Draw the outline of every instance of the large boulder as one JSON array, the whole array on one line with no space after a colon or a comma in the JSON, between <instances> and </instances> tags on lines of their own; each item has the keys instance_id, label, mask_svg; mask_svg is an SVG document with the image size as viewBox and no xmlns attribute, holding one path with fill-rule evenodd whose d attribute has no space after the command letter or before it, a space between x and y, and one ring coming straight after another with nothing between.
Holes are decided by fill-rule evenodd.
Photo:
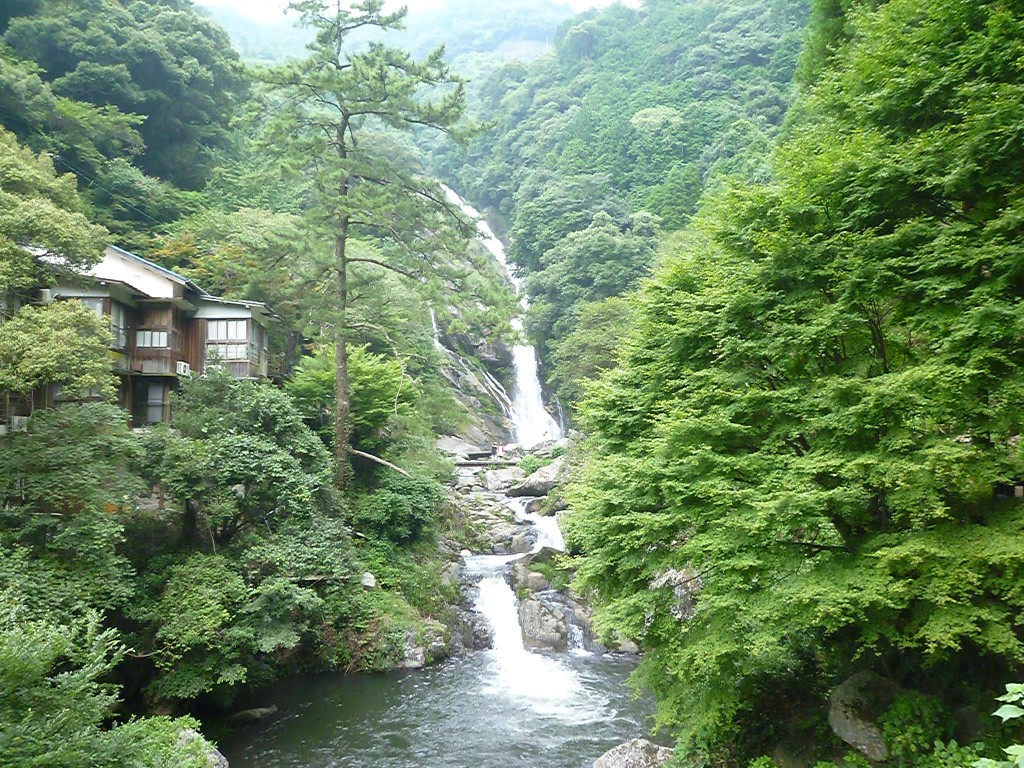
<instances>
[{"instance_id":1,"label":"large boulder","mask_svg":"<svg viewBox=\"0 0 1024 768\"><path fill-rule=\"evenodd\" d=\"M436 663L446 658L449 654L449 646L446 640L444 627L440 623L427 620L421 624L418 632L411 628L407 629L404 638L403 657L396 667L403 669L420 669L430 664Z\"/></svg>"},{"instance_id":2,"label":"large boulder","mask_svg":"<svg viewBox=\"0 0 1024 768\"><path fill-rule=\"evenodd\" d=\"M253 708L239 711L234 713L228 717L228 722L235 724L247 724L260 721L271 717L277 713L278 709L277 705L271 705L266 707Z\"/></svg>"},{"instance_id":3,"label":"large boulder","mask_svg":"<svg viewBox=\"0 0 1024 768\"><path fill-rule=\"evenodd\" d=\"M517 485L513 486L507 490L507 495L511 497L536 497L545 496L565 479L563 468L565 463L563 457L557 457L552 463L537 470Z\"/></svg>"},{"instance_id":4,"label":"large boulder","mask_svg":"<svg viewBox=\"0 0 1024 768\"><path fill-rule=\"evenodd\" d=\"M225 756L221 753L197 731L191 728L185 728L180 732L177 743L182 750L189 749L189 754L192 754L193 747L189 747L195 742L200 742L199 750L204 753L207 759L207 764L209 768L229 768L229 763Z\"/></svg>"},{"instance_id":5,"label":"large boulder","mask_svg":"<svg viewBox=\"0 0 1024 768\"><path fill-rule=\"evenodd\" d=\"M889 756L889 749L881 730L877 723L879 717L888 710L900 689L896 684L872 672L862 671L856 673L839 685L830 696L829 723L834 733L841 739L873 762L886 761Z\"/></svg>"},{"instance_id":6,"label":"large boulder","mask_svg":"<svg viewBox=\"0 0 1024 768\"><path fill-rule=\"evenodd\" d=\"M671 587L675 601L670 610L675 618L681 621L691 619L696 609L696 599L704 585L702 579L695 569L687 567L680 570L674 569L668 569L660 573L649 583L652 590Z\"/></svg>"},{"instance_id":7,"label":"large boulder","mask_svg":"<svg viewBox=\"0 0 1024 768\"><path fill-rule=\"evenodd\" d=\"M634 739L610 750L596 760L593 764L593 768L657 768L667 762L672 755L673 750L652 743L643 739Z\"/></svg>"},{"instance_id":8,"label":"large boulder","mask_svg":"<svg viewBox=\"0 0 1024 768\"><path fill-rule=\"evenodd\" d=\"M531 649L559 651L568 650L569 632L569 623L564 608L558 604L542 600L534 595L520 600L518 610L524 646Z\"/></svg>"},{"instance_id":9,"label":"large boulder","mask_svg":"<svg viewBox=\"0 0 1024 768\"><path fill-rule=\"evenodd\" d=\"M505 491L526 478L525 472L517 467L508 467L510 468L495 469L484 472L483 477L483 486L489 491Z\"/></svg>"},{"instance_id":10,"label":"large boulder","mask_svg":"<svg viewBox=\"0 0 1024 768\"><path fill-rule=\"evenodd\" d=\"M465 459L472 454L479 454L485 451L480 447L472 444L461 438L454 436L441 436L436 441L435 446L442 452L459 459Z\"/></svg>"}]
</instances>

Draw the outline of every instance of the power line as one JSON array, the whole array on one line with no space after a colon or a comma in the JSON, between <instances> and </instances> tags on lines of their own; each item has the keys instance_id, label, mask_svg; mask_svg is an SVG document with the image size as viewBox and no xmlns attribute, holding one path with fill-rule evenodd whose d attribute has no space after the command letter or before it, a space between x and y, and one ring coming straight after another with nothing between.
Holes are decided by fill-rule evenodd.
<instances>
[{"instance_id":1,"label":"power line","mask_svg":"<svg viewBox=\"0 0 1024 768\"><path fill-rule=\"evenodd\" d=\"M92 185L102 190L115 199L120 201L126 206L158 226L162 226L168 223L159 221L127 200L124 196L117 193L100 183L97 179L86 172L78 168L65 158L47 148L45 151L49 157L58 161L77 176L87 181ZM25 122L26 127L48 143L50 138L37 127ZM9 117L13 114L9 111L4 110L0 106L0 111L6 112Z\"/></svg>"}]
</instances>

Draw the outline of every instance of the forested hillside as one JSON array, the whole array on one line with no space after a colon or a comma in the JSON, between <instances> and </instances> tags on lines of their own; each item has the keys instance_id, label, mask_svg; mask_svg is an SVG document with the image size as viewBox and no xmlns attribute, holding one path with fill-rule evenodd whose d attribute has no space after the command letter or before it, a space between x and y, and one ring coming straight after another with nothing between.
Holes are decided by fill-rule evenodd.
<instances>
[{"instance_id":1,"label":"forested hillside","mask_svg":"<svg viewBox=\"0 0 1024 768\"><path fill-rule=\"evenodd\" d=\"M532 306L527 328L543 359L557 361L548 376L568 405L579 387L573 367L556 364L585 341L572 336L583 314L605 318L602 328L625 322L624 305L586 306L632 289L653 263L657 230L676 231L687 223L704 188L721 174L764 175L764 157L787 112L807 8L803 0L719 2L646 2L639 11L617 5L577 17L561 26L555 52L529 65L511 62L477 85L479 119L495 121L495 128L464 152L446 150L438 164L476 204L497 213L509 231L514 262L527 274Z\"/></svg>"},{"instance_id":2,"label":"forested hillside","mask_svg":"<svg viewBox=\"0 0 1024 768\"><path fill-rule=\"evenodd\" d=\"M479 66L478 57L498 63L511 58L528 60L547 50L553 42L557 25L572 15L571 7L566 3L543 0L496 0L483 4L470 0L450 0L444 4L412 5L401 29L381 30L356 30L352 40L354 45L364 45L373 38L409 51L420 58L443 44L448 60L458 64L460 72L473 75ZM256 21L237 11L219 6L206 8L199 2L199 11L218 22L231 37L244 62L275 63L302 56L311 35L299 25L294 13L272 23Z\"/></svg>"},{"instance_id":3,"label":"forested hillside","mask_svg":"<svg viewBox=\"0 0 1024 768\"><path fill-rule=\"evenodd\" d=\"M986 720L965 722L964 712L990 712L1003 683L1020 679L1024 662L1024 518L1019 500L1024 464L1020 449L1022 372L1022 118L1024 14L1002 2L891 0L847 3L818 2L799 72L799 96L761 175L730 177L705 194L687 228L662 240L656 272L627 300L636 310L616 368L588 390L580 410L587 448L568 523L570 543L580 556L579 581L601 601L600 623L639 638L646 650L640 677L658 696L664 721L678 727L685 756L722 765L797 749L808 759L832 758L843 747L825 736L828 692L855 671L877 673L898 686L877 713L892 765L970 765L983 746L1013 739Z\"/></svg>"}]
</instances>

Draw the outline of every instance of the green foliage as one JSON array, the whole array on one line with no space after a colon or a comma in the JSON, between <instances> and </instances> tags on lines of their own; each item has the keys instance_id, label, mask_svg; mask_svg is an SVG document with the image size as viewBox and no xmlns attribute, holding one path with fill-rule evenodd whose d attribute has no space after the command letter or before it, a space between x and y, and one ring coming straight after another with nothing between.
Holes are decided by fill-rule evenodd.
<instances>
[{"instance_id":1,"label":"green foliage","mask_svg":"<svg viewBox=\"0 0 1024 768\"><path fill-rule=\"evenodd\" d=\"M247 681L257 666L261 655L287 652L296 647L311 623L322 611L323 601L313 589L284 576L268 576L254 584L247 584L235 565L223 556L196 554L160 574L165 585L157 599L139 611L139 617L158 623L154 641L158 675L149 686L152 693L164 699L192 699L204 693L227 695L235 687Z\"/></svg>"},{"instance_id":2,"label":"green foliage","mask_svg":"<svg viewBox=\"0 0 1024 768\"><path fill-rule=\"evenodd\" d=\"M0 439L0 576L0 584L19 591L26 611L58 619L90 610L111 611L123 605L133 592L132 570L118 548L124 532L116 513L130 509L140 485L131 467L140 454L138 444L128 428L125 413L111 406L100 404L66 405L34 414L25 430Z\"/></svg>"},{"instance_id":3,"label":"green foliage","mask_svg":"<svg viewBox=\"0 0 1024 768\"><path fill-rule=\"evenodd\" d=\"M666 241L662 265L633 299L638 315L619 365L589 389L580 420L591 437L580 484L571 492L567 539L584 556L577 579L602 605L596 622L642 640L641 679L659 695L662 721L680 728L682 752L765 751L759 740L779 715L770 705L779 689L799 684L810 698L820 696L859 661L890 670L901 683L951 697L964 679L980 690L1024 662L1020 617L1024 614L1024 507L1004 494L1024 476L1017 403L1024 388L1020 336L1023 159L1009 148L1019 135L1022 76L1019 64L1024 17L1000 2L892 0L855 3L846 18L849 31L803 98L761 184L738 179L707 199L686 231ZM921 754L932 736L924 716L900 748Z\"/></svg>"},{"instance_id":4,"label":"green foliage","mask_svg":"<svg viewBox=\"0 0 1024 768\"><path fill-rule=\"evenodd\" d=\"M531 474L539 469L552 463L553 458L540 457L534 454L528 454L519 461L518 467L528 475Z\"/></svg>"},{"instance_id":5,"label":"green foliage","mask_svg":"<svg viewBox=\"0 0 1024 768\"><path fill-rule=\"evenodd\" d=\"M349 349L349 377L351 392L353 444L364 450L378 451L387 447L388 436L397 419L408 418L418 395L416 384L408 379L402 366L397 360L372 353L367 346L354 346ZM301 362L286 387L310 427L316 430L328 445L332 445L334 436L335 366L335 352L333 346L325 345Z\"/></svg>"},{"instance_id":6,"label":"green foliage","mask_svg":"<svg viewBox=\"0 0 1024 768\"><path fill-rule=\"evenodd\" d=\"M514 61L494 71L472 95L477 115L497 124L486 138L461 153L450 149L434 152L442 169L460 191L479 206L495 210L508 223L511 259L527 273L531 307L526 328L546 361L555 344L578 328L587 332L579 317L584 303L618 295L634 287L653 262L654 214L667 230L686 226L704 189L723 173L764 176L764 159L787 111L807 8L803 0L711 0L685 3L646 3L638 10L615 6L574 18L561 27L555 51L526 65ZM570 397L578 396L577 386L563 375L548 381Z\"/></svg>"},{"instance_id":7,"label":"green foliage","mask_svg":"<svg viewBox=\"0 0 1024 768\"><path fill-rule=\"evenodd\" d=\"M938 700L916 692L908 692L898 695L889 709L878 721L892 757L900 766L917 765L922 757L930 754L936 742L943 743L950 737L951 723L950 715Z\"/></svg>"},{"instance_id":8,"label":"green foliage","mask_svg":"<svg viewBox=\"0 0 1024 768\"><path fill-rule=\"evenodd\" d=\"M167 178L186 188L198 188L208 174L212 150L227 143L228 127L238 99L245 93L237 56L222 30L196 14L192 6L144 1L126 5L110 0L93 0L71 6L50 0L40 3L36 12L12 19L2 39L18 55L37 64L44 79L58 96L146 118L137 126L145 146L139 158L140 168L153 175Z\"/></svg>"},{"instance_id":9,"label":"green foliage","mask_svg":"<svg viewBox=\"0 0 1024 768\"><path fill-rule=\"evenodd\" d=\"M579 311L578 322L573 330L557 339L553 344L547 359L550 370L549 380L554 387L562 404L573 406L582 399L586 385L614 366L626 341L633 321L634 309L628 297L615 296L599 301L583 304Z\"/></svg>"},{"instance_id":10,"label":"green foliage","mask_svg":"<svg viewBox=\"0 0 1024 768\"><path fill-rule=\"evenodd\" d=\"M40 388L59 385L61 398L89 397L110 401L115 396L114 379L110 369L109 350L111 339L109 320L99 316L79 301L62 301L44 306L26 306L11 320L0 325L0 390L25 396Z\"/></svg>"},{"instance_id":11,"label":"green foliage","mask_svg":"<svg viewBox=\"0 0 1024 768\"><path fill-rule=\"evenodd\" d=\"M573 574L570 570L560 568L554 563L534 561L530 563L530 570L541 574L549 583L554 590L562 590L569 586L572 580Z\"/></svg>"},{"instance_id":12,"label":"green foliage","mask_svg":"<svg viewBox=\"0 0 1024 768\"><path fill-rule=\"evenodd\" d=\"M98 106L58 95L42 77L40 69L31 62L17 59L10 51L0 48L0 123L34 149L50 151L65 170L78 169L82 173L97 174L107 161L119 155L133 155L141 151L143 143L137 129L143 118L124 113L112 106Z\"/></svg>"},{"instance_id":13,"label":"green foliage","mask_svg":"<svg viewBox=\"0 0 1024 768\"><path fill-rule=\"evenodd\" d=\"M624 230L606 213L598 212L587 227L580 231L569 233L541 257L536 271L531 273L525 283L531 302L528 329L536 338L546 340L565 337L572 329L581 327L580 314L587 303L620 295L633 287L646 272L655 253L657 228L651 217L641 214L632 217ZM545 356L549 346L543 342L538 349Z\"/></svg>"},{"instance_id":14,"label":"green foliage","mask_svg":"<svg viewBox=\"0 0 1024 768\"><path fill-rule=\"evenodd\" d=\"M5 304L0 320L12 312L7 302L52 280L55 273L67 274L99 260L103 250L105 233L101 228L90 223L82 213L73 177L57 176L50 158L44 154L37 156L18 143L14 135L0 127L0 298ZM39 259L38 255L46 255L46 260Z\"/></svg>"},{"instance_id":15,"label":"green foliage","mask_svg":"<svg viewBox=\"0 0 1024 768\"><path fill-rule=\"evenodd\" d=\"M375 538L384 539L400 544L409 544L431 536L435 533L437 524L437 508L443 496L443 488L436 481L417 478L407 478L392 472L383 477L380 486L357 498L352 505L351 523L356 530L370 534Z\"/></svg>"},{"instance_id":16,"label":"green foliage","mask_svg":"<svg viewBox=\"0 0 1024 768\"><path fill-rule=\"evenodd\" d=\"M287 394L268 384L234 380L224 369L212 368L202 377L186 382L174 400L173 432L162 427L152 431L147 441L152 478L176 496L186 507L186 535L198 536L200 522L214 541L224 545L245 529L282 523L293 515L305 514L312 509L331 510L335 502L330 487L331 460L322 443L308 430Z\"/></svg>"},{"instance_id":17,"label":"green foliage","mask_svg":"<svg viewBox=\"0 0 1024 768\"><path fill-rule=\"evenodd\" d=\"M205 768L208 764L208 743L199 738L186 745L178 742L184 729L199 727L192 719L146 718L105 728L117 702L116 688L105 680L124 651L112 630L103 630L95 617L64 626L23 616L10 592L0 593L0 716L0 763L12 766L67 766L71 768L101 768L127 765L128 756L135 767L158 768L172 764L184 768Z\"/></svg>"},{"instance_id":18,"label":"green foliage","mask_svg":"<svg viewBox=\"0 0 1024 768\"><path fill-rule=\"evenodd\" d=\"M1006 693L996 699L1004 704L993 714L1001 719L1003 723L1014 723L1024 717L1024 684L1012 683L1006 685ZM989 758L982 758L973 763L974 768L1020 768L1024 761L1024 744L1019 743L1004 747L1003 751L1008 759L1002 760L996 760Z\"/></svg>"}]
</instances>

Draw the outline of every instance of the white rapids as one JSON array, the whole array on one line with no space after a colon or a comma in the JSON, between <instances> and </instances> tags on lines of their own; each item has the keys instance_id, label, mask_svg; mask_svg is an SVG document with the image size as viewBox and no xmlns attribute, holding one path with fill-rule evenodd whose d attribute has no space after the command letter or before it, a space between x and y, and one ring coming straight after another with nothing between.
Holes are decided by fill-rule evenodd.
<instances>
[{"instance_id":1,"label":"white rapids","mask_svg":"<svg viewBox=\"0 0 1024 768\"><path fill-rule=\"evenodd\" d=\"M531 652L524 646L514 592L504 578L506 566L521 555L473 555L465 558L465 573L481 577L474 607L487 621L493 632L493 647L485 652L491 672L483 681L485 694L518 700L539 716L556 719L570 718L573 723L599 722L608 716L608 698L588 688L578 671L559 656ZM533 553L546 546L564 551L564 541L556 519L525 512L525 499L508 499L508 504L520 521L532 524L538 535Z\"/></svg>"}]
</instances>

